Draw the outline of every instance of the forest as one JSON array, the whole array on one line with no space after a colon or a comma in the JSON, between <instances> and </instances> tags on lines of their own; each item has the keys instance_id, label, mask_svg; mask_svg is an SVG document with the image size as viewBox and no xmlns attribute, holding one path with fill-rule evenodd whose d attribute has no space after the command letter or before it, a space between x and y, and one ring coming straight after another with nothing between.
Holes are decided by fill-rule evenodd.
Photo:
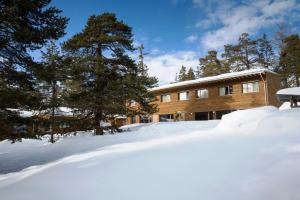
<instances>
[{"instance_id":1,"label":"forest","mask_svg":"<svg viewBox=\"0 0 300 200\"><path fill-rule=\"evenodd\" d=\"M38 137L44 134L51 134L50 142L55 142L54 133L82 130L94 130L95 135L102 135L105 128L113 132L118 131L118 127L113 123L109 126L104 126L105 122L112 121L117 116L144 113L151 113L155 111L155 106L150 104L154 97L146 91L157 84L157 78L148 76L147 69L143 62L143 46L139 47L139 59L133 60L128 54L137 51L133 44L133 37L132 28L121 20L117 19L115 13L105 13L90 16L87 21L82 31L74 35L60 45L57 45L57 40L65 35L65 31L69 18L62 16L62 10L55 7L49 6L51 0L18 0L16 1L1 1L0 24L1 28L0 39L0 140L5 139L15 140L26 137ZM126 105L129 99L139 103L139 110L129 110ZM61 116L60 107L70 108L73 116ZM29 117L22 117L21 110L37 112L39 114ZM42 51L42 58L39 62L30 53L34 51ZM40 127L46 127L47 131Z\"/></svg>"}]
</instances>

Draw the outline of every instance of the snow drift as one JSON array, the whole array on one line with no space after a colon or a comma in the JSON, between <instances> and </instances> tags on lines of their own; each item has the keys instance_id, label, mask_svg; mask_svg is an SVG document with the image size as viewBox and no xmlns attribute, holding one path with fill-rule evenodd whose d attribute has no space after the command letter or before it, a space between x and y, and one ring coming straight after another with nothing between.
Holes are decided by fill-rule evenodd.
<instances>
[{"instance_id":1,"label":"snow drift","mask_svg":"<svg viewBox=\"0 0 300 200\"><path fill-rule=\"evenodd\" d=\"M230 200L263 200L267 199L278 200L300 200L300 138L299 129L300 109L294 109L279 111L271 106L254 109L234 112L224 117L217 126L217 122L196 122L162 123L124 127L132 130L122 134L104 137L81 137L76 145L91 146L87 152L63 157L58 160L38 166L33 166L17 172L0 175L0 197L5 200L16 199L87 199L126 200L181 199ZM65 148L69 148L75 139L66 139L61 142ZM54 145L44 145L44 148L59 148Z\"/></svg>"}]
</instances>

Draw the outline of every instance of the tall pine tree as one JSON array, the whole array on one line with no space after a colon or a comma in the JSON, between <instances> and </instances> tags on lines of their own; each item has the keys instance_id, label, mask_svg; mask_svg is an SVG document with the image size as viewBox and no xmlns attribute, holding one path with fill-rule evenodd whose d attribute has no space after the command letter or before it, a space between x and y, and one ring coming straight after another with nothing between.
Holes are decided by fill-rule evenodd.
<instances>
[{"instance_id":1,"label":"tall pine tree","mask_svg":"<svg viewBox=\"0 0 300 200\"><path fill-rule=\"evenodd\" d=\"M257 45L257 41L255 40L250 39L248 33L243 33L240 37L238 41L238 44L234 45L225 45L224 48L224 52L222 56L226 61L233 71L239 71L246 70L254 68L257 62L258 58Z\"/></svg>"},{"instance_id":2,"label":"tall pine tree","mask_svg":"<svg viewBox=\"0 0 300 200\"><path fill-rule=\"evenodd\" d=\"M5 124L9 124L13 125L14 120L11 117L11 112L6 108L27 109L33 109L38 107L39 100L39 96L36 85L36 72L39 68L39 66L30 56L29 51L38 50L50 39L57 39L65 34L64 30L68 20L60 15L61 11L54 7L49 6L50 0L2 0L0 4L0 75L0 120L6 120ZM7 131L0 130L2 133Z\"/></svg>"},{"instance_id":3,"label":"tall pine tree","mask_svg":"<svg viewBox=\"0 0 300 200\"><path fill-rule=\"evenodd\" d=\"M267 35L265 34L263 34L263 36L257 40L258 46L258 63L263 67L267 69L274 69L276 62L275 54L273 48L272 43L267 39Z\"/></svg>"},{"instance_id":4,"label":"tall pine tree","mask_svg":"<svg viewBox=\"0 0 300 200\"><path fill-rule=\"evenodd\" d=\"M203 58L201 58L199 59L200 65L198 75L199 73L199 77L204 77L213 76L229 72L230 70L230 69L222 60L218 59L216 51L209 51L207 55Z\"/></svg>"},{"instance_id":5,"label":"tall pine tree","mask_svg":"<svg viewBox=\"0 0 300 200\"><path fill-rule=\"evenodd\" d=\"M284 41L284 46L281 53L280 58L280 66L279 71L286 80L289 80L288 83L289 86L300 86L300 79L299 81L300 75L300 40L298 35L292 35L287 37Z\"/></svg>"},{"instance_id":6,"label":"tall pine tree","mask_svg":"<svg viewBox=\"0 0 300 200\"><path fill-rule=\"evenodd\" d=\"M154 81L148 79L144 72L126 53L134 51L132 37L133 37L131 28L123 22L118 20L114 14L110 13L105 13L99 16L94 15L90 17L84 29L79 33L75 35L64 44L64 49L68 52L68 56L72 57L72 73L73 79L77 80L80 84L79 89L74 93L69 94L76 100L73 105L82 110L85 114L93 119L93 126L96 134L103 134L103 128L100 123L106 120L111 116L115 114L125 114L127 110L126 101L131 100L137 100L140 105L146 110L151 110L152 106L149 101L147 88L154 86Z\"/></svg>"},{"instance_id":7,"label":"tall pine tree","mask_svg":"<svg viewBox=\"0 0 300 200\"><path fill-rule=\"evenodd\" d=\"M127 114L130 115L146 115L151 114L157 111L157 106L153 104L150 103L155 100L155 96L147 90L157 85L158 79L155 77L149 77L148 72L148 68L146 64L144 62L144 56L145 56L143 43L142 45L138 47L139 53L139 59L137 65L137 75L133 74L128 75L127 78L126 84L131 84L127 86L130 89L131 93L129 93L130 97L130 100L133 100L139 104L139 106L138 107L130 108L132 107L127 107Z\"/></svg>"},{"instance_id":8,"label":"tall pine tree","mask_svg":"<svg viewBox=\"0 0 300 200\"><path fill-rule=\"evenodd\" d=\"M182 81L188 80L187 77L187 71L186 67L182 65L179 72L178 76L178 80L179 82Z\"/></svg>"},{"instance_id":9,"label":"tall pine tree","mask_svg":"<svg viewBox=\"0 0 300 200\"><path fill-rule=\"evenodd\" d=\"M43 97L42 106L39 108L51 116L50 130L50 134L51 136L50 141L54 144L54 127L56 127L56 123L55 116L59 111L59 107L63 105L63 87L67 78L67 70L63 62L63 58L59 50L54 41L51 41L47 47L45 52L42 52L42 64L43 68L39 70L38 77L40 81L40 89Z\"/></svg>"},{"instance_id":10,"label":"tall pine tree","mask_svg":"<svg viewBox=\"0 0 300 200\"><path fill-rule=\"evenodd\" d=\"M190 67L187 73L187 80L194 80L195 78L194 70Z\"/></svg>"}]
</instances>

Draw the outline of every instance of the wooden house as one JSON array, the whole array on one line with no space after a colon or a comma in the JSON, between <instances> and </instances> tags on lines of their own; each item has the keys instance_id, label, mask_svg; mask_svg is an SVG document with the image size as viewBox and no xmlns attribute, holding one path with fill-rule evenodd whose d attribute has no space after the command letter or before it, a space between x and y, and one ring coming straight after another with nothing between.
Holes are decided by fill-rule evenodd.
<instances>
[{"instance_id":1,"label":"wooden house","mask_svg":"<svg viewBox=\"0 0 300 200\"><path fill-rule=\"evenodd\" d=\"M281 87L281 80L278 74L266 69L252 69L239 72L228 73L216 76L202 78L194 80L179 82L161 86L150 89L149 92L152 92L156 97L156 102L152 102L158 106L158 111L152 115L148 116L132 116L127 118L127 124L146 122L161 122L174 121L197 120L221 119L222 115L237 110L270 105L280 107L280 103L276 97L276 93Z\"/></svg>"}]
</instances>

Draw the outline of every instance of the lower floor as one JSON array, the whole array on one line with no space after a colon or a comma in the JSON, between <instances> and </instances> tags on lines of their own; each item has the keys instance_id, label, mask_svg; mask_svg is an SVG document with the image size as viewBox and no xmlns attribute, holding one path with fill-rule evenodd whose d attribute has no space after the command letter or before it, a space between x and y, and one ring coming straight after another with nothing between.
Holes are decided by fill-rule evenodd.
<instances>
[{"instance_id":1,"label":"lower floor","mask_svg":"<svg viewBox=\"0 0 300 200\"><path fill-rule=\"evenodd\" d=\"M180 111L173 113L160 113L151 115L143 116L138 115L129 117L127 119L127 123L129 124L140 123L161 122L165 122L186 121L193 121L210 120L221 119L223 115L227 114L236 110L218 110L216 111L212 111L204 112L198 111L200 112L186 112Z\"/></svg>"}]
</instances>

